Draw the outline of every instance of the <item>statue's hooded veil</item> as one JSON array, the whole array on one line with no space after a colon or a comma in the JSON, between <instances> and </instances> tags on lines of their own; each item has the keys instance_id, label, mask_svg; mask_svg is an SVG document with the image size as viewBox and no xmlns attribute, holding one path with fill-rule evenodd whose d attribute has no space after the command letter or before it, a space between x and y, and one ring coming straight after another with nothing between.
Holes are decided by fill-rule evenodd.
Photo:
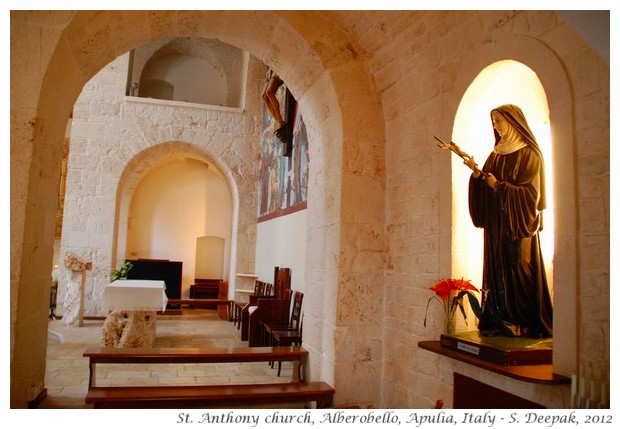
<instances>
[{"instance_id":1,"label":"statue's hooded veil","mask_svg":"<svg viewBox=\"0 0 620 429\"><path fill-rule=\"evenodd\" d=\"M542 153L534 135L532 132L522 111L518 106L510 104L506 104L493 109L493 111L497 111L503 115L506 119L523 137L525 142L533 149L537 152L540 157L542 166L540 175L541 179L540 190L540 197L537 208L541 211L546 207L546 198L545 177L544 160ZM495 146L499 143L501 136L493 126L493 130L495 138Z\"/></svg>"}]
</instances>

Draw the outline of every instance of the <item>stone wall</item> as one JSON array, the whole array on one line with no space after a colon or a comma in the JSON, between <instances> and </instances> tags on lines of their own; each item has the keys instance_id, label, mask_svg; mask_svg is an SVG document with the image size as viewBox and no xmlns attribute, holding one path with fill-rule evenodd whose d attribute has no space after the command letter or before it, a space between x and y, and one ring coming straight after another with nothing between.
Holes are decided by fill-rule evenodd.
<instances>
[{"instance_id":1,"label":"stone wall","mask_svg":"<svg viewBox=\"0 0 620 429\"><path fill-rule=\"evenodd\" d=\"M132 193L140 178L157 165L187 156L210 161L220 167L228 179L232 194L237 194L238 223L234 228L243 230L243 240L237 244L236 264L251 267L254 257L256 202L256 187L251 184L257 179L258 165L258 129L255 125L262 111L257 99L248 100L246 110L169 103L124 96L130 54L125 54L108 65L88 82L74 107L61 250L61 258L67 251L93 262L93 269L88 272L86 287L85 314L91 316L104 315L106 310L102 308L101 295L110 278L111 271L124 257L125 248L116 245L125 242L128 204ZM255 86L263 68L254 59L251 85ZM59 283L59 303L64 303L67 270Z\"/></svg>"}]
</instances>

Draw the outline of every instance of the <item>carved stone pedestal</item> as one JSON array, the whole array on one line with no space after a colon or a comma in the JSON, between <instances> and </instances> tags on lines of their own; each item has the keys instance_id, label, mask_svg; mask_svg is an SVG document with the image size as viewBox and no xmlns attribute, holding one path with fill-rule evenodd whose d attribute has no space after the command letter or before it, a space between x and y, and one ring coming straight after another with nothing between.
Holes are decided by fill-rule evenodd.
<instances>
[{"instance_id":1,"label":"carved stone pedestal","mask_svg":"<svg viewBox=\"0 0 620 429\"><path fill-rule=\"evenodd\" d=\"M156 327L155 323L156 319L156 311L125 311L117 310L110 313L104 322L102 330L102 342L105 347L122 347L129 348L152 347L155 341Z\"/></svg>"}]
</instances>

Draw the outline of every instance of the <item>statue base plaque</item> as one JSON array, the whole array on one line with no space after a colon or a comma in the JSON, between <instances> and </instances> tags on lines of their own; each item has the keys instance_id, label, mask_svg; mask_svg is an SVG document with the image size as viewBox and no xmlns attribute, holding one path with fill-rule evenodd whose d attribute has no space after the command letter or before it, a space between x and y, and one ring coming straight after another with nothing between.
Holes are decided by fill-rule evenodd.
<instances>
[{"instance_id":1,"label":"statue base plaque","mask_svg":"<svg viewBox=\"0 0 620 429\"><path fill-rule=\"evenodd\" d=\"M440 346L484 360L505 366L516 365L527 365L548 364L552 363L553 342L552 338L538 339L519 337L507 337L503 336L485 337L481 335L479 331L470 331L451 335L441 334Z\"/></svg>"}]
</instances>

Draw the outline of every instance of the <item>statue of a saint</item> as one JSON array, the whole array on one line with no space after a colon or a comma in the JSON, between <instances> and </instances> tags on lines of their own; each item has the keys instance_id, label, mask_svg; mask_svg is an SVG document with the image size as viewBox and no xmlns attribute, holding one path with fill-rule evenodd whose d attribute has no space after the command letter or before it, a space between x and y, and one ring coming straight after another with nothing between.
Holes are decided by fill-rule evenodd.
<instances>
[{"instance_id":1,"label":"statue of a saint","mask_svg":"<svg viewBox=\"0 0 620 429\"><path fill-rule=\"evenodd\" d=\"M504 105L491 110L491 118L495 136L495 147L482 168L483 174L475 170L475 161L470 157L464 163L474 170L469 182L469 205L471 218L475 226L484 229L484 250L482 315L478 327L482 335L489 336L498 335L543 338L552 336L553 309L541 251L539 234L543 227L542 212L546 205L544 164L541 151L521 109L514 105Z\"/></svg>"}]
</instances>

